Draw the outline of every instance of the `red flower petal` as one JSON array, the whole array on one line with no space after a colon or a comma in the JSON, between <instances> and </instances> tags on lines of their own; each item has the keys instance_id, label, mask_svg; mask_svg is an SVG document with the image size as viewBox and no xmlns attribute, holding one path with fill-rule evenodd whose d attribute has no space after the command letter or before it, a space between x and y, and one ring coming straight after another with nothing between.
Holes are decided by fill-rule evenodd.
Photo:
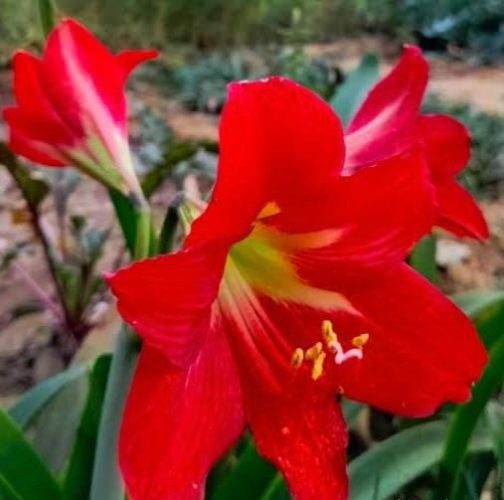
<instances>
[{"instance_id":1,"label":"red flower petal","mask_svg":"<svg viewBox=\"0 0 504 500\"><path fill-rule=\"evenodd\" d=\"M241 433L244 425L241 395L237 373L221 331L213 331L207 338L207 342L192 365L186 370L179 370L171 367L164 356L148 346L143 348L129 397L121 430L120 445L120 464L131 500L194 500L203 498L204 483L210 467L228 449Z\"/></svg>"},{"instance_id":2,"label":"red flower petal","mask_svg":"<svg viewBox=\"0 0 504 500\"><path fill-rule=\"evenodd\" d=\"M48 37L42 61L42 76L44 89L61 118L78 134L84 137L86 128L91 126L99 130L104 137L118 124L123 131L126 124L126 102L123 87L123 72L112 53L93 36L90 32L73 20L69 19L58 24Z\"/></svg>"},{"instance_id":3,"label":"red flower petal","mask_svg":"<svg viewBox=\"0 0 504 500\"><path fill-rule=\"evenodd\" d=\"M244 236L250 229L250 225L268 202L276 202L282 209L293 206L313 196L341 171L344 151L341 123L326 102L310 91L285 78L274 77L266 80L230 84L228 100L220 122L220 147L221 153L217 181L209 208L193 226L192 242L220 234Z\"/></svg>"},{"instance_id":4,"label":"red flower petal","mask_svg":"<svg viewBox=\"0 0 504 500\"><path fill-rule=\"evenodd\" d=\"M423 278L402 263L387 272L374 274L370 273L361 279L337 284L337 276L333 276L334 284L362 315L363 319L347 317L332 317L336 331L349 332L351 336L366 332L370 334L368 343L364 347L364 356L362 360L349 360L342 365L338 378L346 396L397 414L413 417L430 415L440 404L450 401L458 403L466 401L470 396L470 388L479 377L487 358L484 348L471 322L456 306Z\"/></svg>"},{"instance_id":5,"label":"red flower petal","mask_svg":"<svg viewBox=\"0 0 504 500\"><path fill-rule=\"evenodd\" d=\"M279 397L267 397L259 391L251 389L246 396L247 400L246 413L259 452L277 466L284 475L289 486L292 496L298 500L344 500L348 498L348 481L346 471L346 456L347 436L345 424L339 407L335 399L328 399L317 405L304 405L294 404Z\"/></svg>"},{"instance_id":6,"label":"red flower petal","mask_svg":"<svg viewBox=\"0 0 504 500\"><path fill-rule=\"evenodd\" d=\"M58 167L62 167L67 165L66 161L59 159L60 153L51 146L43 142L38 141L28 136L22 134L19 130L11 129L9 135L9 148L14 152L26 158L31 161L47 166ZM8 124L10 120L6 117L5 117Z\"/></svg>"},{"instance_id":7,"label":"red flower petal","mask_svg":"<svg viewBox=\"0 0 504 500\"><path fill-rule=\"evenodd\" d=\"M210 244L201 247L142 261L122 270L108 277L109 283L118 300L118 310L122 316L149 345L161 351L177 366L187 366L198 354L213 320L212 305L215 300L221 279L227 248L216 244Z\"/></svg>"},{"instance_id":8,"label":"red flower petal","mask_svg":"<svg viewBox=\"0 0 504 500\"><path fill-rule=\"evenodd\" d=\"M345 266L351 263L367 266L374 266L393 261L403 260L416 242L426 233L430 232L436 216L436 208L434 204L434 193L424 159L420 151L416 150L383 162L371 168L364 169L351 176L339 178L331 184L317 197L270 218L268 222L286 232L306 232L332 228L341 231L335 242L328 248L308 252L312 259L316 254L329 265L344 264Z\"/></svg>"},{"instance_id":9,"label":"red flower petal","mask_svg":"<svg viewBox=\"0 0 504 500\"><path fill-rule=\"evenodd\" d=\"M442 183L436 186L437 195L439 206L439 213L436 224L445 229L460 237L471 237L483 240L489 238L489 230L486 222L481 210L471 195L464 189L454 181Z\"/></svg>"},{"instance_id":10,"label":"red flower petal","mask_svg":"<svg viewBox=\"0 0 504 500\"><path fill-rule=\"evenodd\" d=\"M348 127L345 142L347 150L345 165L345 172L350 173L361 166L381 160L402 152L410 147L414 140L415 126L417 116L427 83L428 73L428 66L419 49L412 46L406 46L400 61L391 72L372 89Z\"/></svg>"},{"instance_id":11,"label":"red flower petal","mask_svg":"<svg viewBox=\"0 0 504 500\"><path fill-rule=\"evenodd\" d=\"M36 162L51 166L62 166L65 164L62 152L54 145L57 144L67 147L71 145L71 139L67 136L67 131L62 124L58 121L53 120L48 116L33 114L23 108L9 107L3 110L4 118L10 128L9 147L16 153Z\"/></svg>"},{"instance_id":12,"label":"red flower petal","mask_svg":"<svg viewBox=\"0 0 504 500\"><path fill-rule=\"evenodd\" d=\"M132 71L134 71L138 65L148 60L156 58L159 56L159 52L155 50L126 50L121 52L116 55L116 60L123 72L124 79L126 79Z\"/></svg>"},{"instance_id":13,"label":"red flower petal","mask_svg":"<svg viewBox=\"0 0 504 500\"><path fill-rule=\"evenodd\" d=\"M58 118L51 106L49 101L41 85L41 61L37 58L29 53L24 51L18 51L13 58L14 75L14 81L13 85L17 104L22 107L26 107L31 113L41 116L45 116L52 120L57 120ZM61 122L60 126L64 126Z\"/></svg>"},{"instance_id":14,"label":"red flower petal","mask_svg":"<svg viewBox=\"0 0 504 500\"><path fill-rule=\"evenodd\" d=\"M417 136L423 144L428 164L432 171L435 179L440 178L450 178L461 171L467 164L470 158L471 150L471 141L467 128L456 120L448 116L442 115L424 115L417 118L416 131Z\"/></svg>"},{"instance_id":15,"label":"red flower petal","mask_svg":"<svg viewBox=\"0 0 504 500\"><path fill-rule=\"evenodd\" d=\"M52 120L50 116L37 114L28 109L17 107L9 107L4 109L4 117L11 128L28 137L36 141L44 142L50 147L56 147L60 145L64 147L71 147L73 141L67 133L67 129L58 121Z\"/></svg>"}]
</instances>

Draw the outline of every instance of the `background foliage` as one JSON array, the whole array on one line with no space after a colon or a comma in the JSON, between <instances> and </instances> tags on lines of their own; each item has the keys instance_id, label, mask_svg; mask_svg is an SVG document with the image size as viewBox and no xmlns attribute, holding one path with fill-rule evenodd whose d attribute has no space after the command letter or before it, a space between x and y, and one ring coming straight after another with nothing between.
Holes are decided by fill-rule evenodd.
<instances>
[{"instance_id":1,"label":"background foliage","mask_svg":"<svg viewBox=\"0 0 504 500\"><path fill-rule=\"evenodd\" d=\"M211 48L242 44L283 43L295 40L312 42L333 40L338 37L356 35L364 32L383 33L405 41L415 39L428 46L439 49L451 44L476 49L482 60L487 61L501 53L504 46L504 11L501 0L382 0L111 0L62 0L57 4L65 14L77 17L107 38L110 43L119 44L125 40L141 44L162 46L167 43L189 43L201 48ZM35 30L36 7L34 0L2 0L2 15L0 19L0 36L3 42L16 46L41 37Z\"/></svg>"},{"instance_id":2,"label":"background foliage","mask_svg":"<svg viewBox=\"0 0 504 500\"><path fill-rule=\"evenodd\" d=\"M470 54L473 62L496 62L504 51L504 9L501 0L352 0L58 0L59 10L87 24L116 49L127 45L160 47L173 60L146 69L139 79L153 81L187 110L216 114L222 109L229 81L265 76L270 73L284 74L313 89L326 99L347 123L378 76L378 58L368 54L354 71L344 72L323 58L310 57L303 44L376 33L402 41L415 41L426 48L450 53L453 57ZM110 241L111 228L98 230L88 226L83 216L68 214L67 202L80 180L70 176L39 176L0 147L0 161L8 169L30 210L35 231L48 248L47 256L66 316L54 339L61 343L66 370L27 391L16 403L0 413L0 499L88 499L95 456L96 438L110 362L108 354L81 365L71 359L90 329L92 306L103 299L104 287L97 265ZM493 499L502 498L504 487L504 397L502 393L504 357L504 294L477 292L453 296L475 323L490 353L490 363L475 388L473 401L461 406L445 405L430 420L408 420L345 400L341 401L350 430L349 465L353 499L419 498L479 499L483 491ZM143 136L138 139L143 189L153 200L167 179L178 188L190 173L210 185L215 175L217 146L214 141L181 140L173 136L163 121L142 110L138 112ZM466 104L449 104L432 95L423 103L425 112L451 114L469 126L473 139L473 158L463 177L466 186L480 197L495 198L502 194L504 178L504 119L496 114L483 113ZM268 500L289 498L281 477L270 464L260 459L248 434L214 469L206 486L209 499L235 498ZM19 46L40 48L42 40L34 0L1 0L0 43L3 61L8 65L11 49ZM37 226L41 202L49 198L66 223L62 229L72 248L57 253ZM410 259L410 264L432 281L436 281L435 238L423 240ZM135 238L131 207L121 197L112 197L129 250L133 249ZM173 209L159 219L159 249L165 251L176 237ZM3 259L2 268L8 268L25 249L23 244ZM258 65L256 55L235 49L246 44L262 54ZM153 237L151 253L158 242Z\"/></svg>"}]
</instances>

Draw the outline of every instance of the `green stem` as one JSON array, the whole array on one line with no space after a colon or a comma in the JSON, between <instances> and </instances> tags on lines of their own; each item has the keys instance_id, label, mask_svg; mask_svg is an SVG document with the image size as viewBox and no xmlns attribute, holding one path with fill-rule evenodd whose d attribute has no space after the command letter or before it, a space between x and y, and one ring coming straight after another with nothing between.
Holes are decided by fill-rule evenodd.
<instances>
[{"instance_id":1,"label":"green stem","mask_svg":"<svg viewBox=\"0 0 504 500\"><path fill-rule=\"evenodd\" d=\"M137 359L139 342L135 334L124 325L119 333L108 379L98 435L90 496L90 500L123 500L125 495L123 484L118 466L118 456L117 451L120 425L125 404Z\"/></svg>"},{"instance_id":2,"label":"green stem","mask_svg":"<svg viewBox=\"0 0 504 500\"><path fill-rule=\"evenodd\" d=\"M142 207L136 211L136 225L137 229L135 245L134 256L134 260L140 260L148 257L150 248L150 233L152 224L150 210L146 207Z\"/></svg>"},{"instance_id":3,"label":"green stem","mask_svg":"<svg viewBox=\"0 0 504 500\"><path fill-rule=\"evenodd\" d=\"M123 500L125 494L123 484L118 466L118 447L119 431L123 412L137 360L140 343L138 337L128 327L124 326L119 333L108 380L98 435L98 441L96 450L91 489L90 500ZM134 202L137 227L134 260L146 258L149 252L152 222L147 202L142 198L140 203Z\"/></svg>"},{"instance_id":4,"label":"green stem","mask_svg":"<svg viewBox=\"0 0 504 500\"><path fill-rule=\"evenodd\" d=\"M55 22L55 8L53 0L38 0L39 16L44 37L47 37L52 30L54 26Z\"/></svg>"}]
</instances>

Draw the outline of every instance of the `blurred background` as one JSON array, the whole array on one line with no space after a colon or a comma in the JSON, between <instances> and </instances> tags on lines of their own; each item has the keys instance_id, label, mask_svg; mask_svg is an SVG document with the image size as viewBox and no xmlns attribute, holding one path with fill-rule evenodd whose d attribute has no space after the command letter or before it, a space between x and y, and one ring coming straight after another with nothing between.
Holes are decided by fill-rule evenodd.
<instances>
[{"instance_id":1,"label":"blurred background","mask_svg":"<svg viewBox=\"0 0 504 500\"><path fill-rule=\"evenodd\" d=\"M217 126L228 82L274 74L286 75L313 89L338 109L351 84L385 74L398 59L403 43L419 44L431 63L431 79L423 110L451 114L469 126L473 139L473 157L461 180L480 201L491 228L491 240L487 245L456 240L443 233L426 243L415 264L448 295L476 290L498 293L504 281L504 0L57 0L57 12L82 21L115 51L125 48L157 48L163 53L159 59L140 68L127 84L130 107L130 138L137 168L161 226L169 203L189 176L209 188L215 173L218 155ZM106 191L94 182L85 182L74 170L37 169L15 158L0 143L0 191L0 403L11 408L27 390L79 361L89 361L110 350L120 323L102 278L102 272L113 270L128 260ZM0 0L0 106L13 103L11 62L14 49L23 48L39 54L44 44L35 0ZM73 439L71 429L78 426L86 395L77 389L80 378L71 378L72 390L49 402L55 406L42 423L33 422L36 447L55 473L63 468ZM348 408L354 423L350 453L353 457L408 425L387 414L359 406ZM495 455L492 462L480 464L474 499L482 493L498 496ZM420 498L433 485L428 472L400 490L409 498ZM58 427L64 417L70 429L63 438ZM5 126L0 124L0 142L7 140ZM497 312L504 318L504 306L500 295ZM71 400L74 413L61 415ZM52 420L55 432L46 434Z\"/></svg>"}]
</instances>

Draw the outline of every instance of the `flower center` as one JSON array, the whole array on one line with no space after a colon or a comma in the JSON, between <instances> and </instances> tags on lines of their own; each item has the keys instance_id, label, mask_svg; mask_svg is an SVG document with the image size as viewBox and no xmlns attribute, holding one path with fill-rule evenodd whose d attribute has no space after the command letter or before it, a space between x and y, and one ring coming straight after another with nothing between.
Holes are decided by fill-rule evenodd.
<instances>
[{"instance_id":1,"label":"flower center","mask_svg":"<svg viewBox=\"0 0 504 500\"><path fill-rule=\"evenodd\" d=\"M345 351L342 345L338 340L337 334L334 331L332 322L326 319L322 323L322 336L326 349L330 352L334 354L334 361L338 366L352 358L363 360L363 348L370 338L367 332L352 338L352 344L353 347ZM324 368L324 364L327 354L323 347L323 343L319 341L305 351L299 347L295 350L291 361L292 365L295 369L299 369L305 361L313 362L311 376L313 380L319 379L323 373Z\"/></svg>"},{"instance_id":2,"label":"flower center","mask_svg":"<svg viewBox=\"0 0 504 500\"><path fill-rule=\"evenodd\" d=\"M284 301L307 305L317 309L329 311L340 310L352 311L353 309L347 299L337 292L316 288L311 286L299 277L292 257L297 253L305 249L322 247L333 241L336 236L332 231L321 231L313 233L287 234L258 222L249 236L231 247L227 269L234 266L254 291L271 297L280 302ZM223 276L226 280L227 271Z\"/></svg>"}]
</instances>

